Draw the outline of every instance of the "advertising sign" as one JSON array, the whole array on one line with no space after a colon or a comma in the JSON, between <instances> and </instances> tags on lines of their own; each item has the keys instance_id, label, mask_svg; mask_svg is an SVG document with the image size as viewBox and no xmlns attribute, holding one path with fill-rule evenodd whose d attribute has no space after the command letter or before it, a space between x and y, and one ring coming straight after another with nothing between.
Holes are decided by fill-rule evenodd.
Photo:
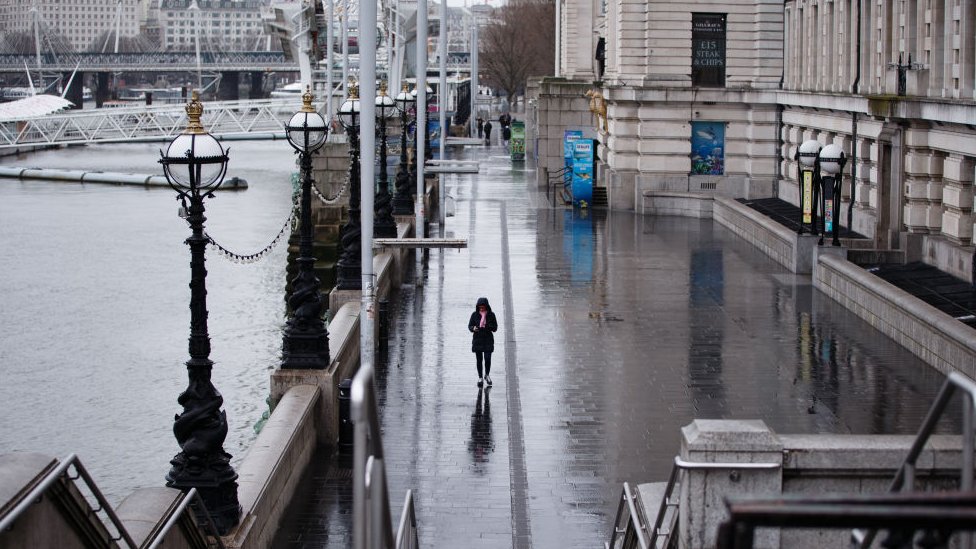
<instances>
[{"instance_id":1,"label":"advertising sign","mask_svg":"<svg viewBox=\"0 0 976 549\"><path fill-rule=\"evenodd\" d=\"M572 190L574 206L578 206L583 207L592 203L593 173L594 154L593 145L593 140L589 139L579 139L574 142Z\"/></svg>"},{"instance_id":2,"label":"advertising sign","mask_svg":"<svg viewBox=\"0 0 976 549\"><path fill-rule=\"evenodd\" d=\"M725 122L692 122L691 149L691 175L724 175L724 154Z\"/></svg>"},{"instance_id":3,"label":"advertising sign","mask_svg":"<svg viewBox=\"0 0 976 549\"><path fill-rule=\"evenodd\" d=\"M693 13L692 18L692 86L721 87L725 85L726 53L726 14Z\"/></svg>"},{"instance_id":4,"label":"advertising sign","mask_svg":"<svg viewBox=\"0 0 976 549\"><path fill-rule=\"evenodd\" d=\"M513 121L511 125L511 137L509 143L511 159L514 161L523 161L525 157L525 124L521 121Z\"/></svg>"},{"instance_id":5,"label":"advertising sign","mask_svg":"<svg viewBox=\"0 0 976 549\"><path fill-rule=\"evenodd\" d=\"M581 139L583 134L582 130L565 130L564 135L564 166L568 167L572 166L572 161L574 153L573 144L576 140Z\"/></svg>"},{"instance_id":6,"label":"advertising sign","mask_svg":"<svg viewBox=\"0 0 976 549\"><path fill-rule=\"evenodd\" d=\"M813 200L813 172L810 170L802 170L802 223L808 225L812 224Z\"/></svg>"},{"instance_id":7,"label":"advertising sign","mask_svg":"<svg viewBox=\"0 0 976 549\"><path fill-rule=\"evenodd\" d=\"M824 219L825 233L831 233L833 229L833 181L829 178L824 178L823 190L825 209L823 213Z\"/></svg>"}]
</instances>

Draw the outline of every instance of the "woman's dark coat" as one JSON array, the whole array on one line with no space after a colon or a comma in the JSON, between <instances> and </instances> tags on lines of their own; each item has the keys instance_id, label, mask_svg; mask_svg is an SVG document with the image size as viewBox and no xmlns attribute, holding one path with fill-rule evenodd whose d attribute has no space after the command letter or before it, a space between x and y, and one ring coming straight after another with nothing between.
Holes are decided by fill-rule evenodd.
<instances>
[{"instance_id":1,"label":"woman's dark coat","mask_svg":"<svg viewBox=\"0 0 976 549\"><path fill-rule=\"evenodd\" d=\"M487 298L483 297L478 299L474 312L469 319L468 328L473 334L472 345L472 352L494 352L494 343L493 332L497 331L498 326L495 314L492 311ZM486 321L486 327L475 331L475 328L480 325L481 315L477 309L478 305L485 305L487 310Z\"/></svg>"}]
</instances>

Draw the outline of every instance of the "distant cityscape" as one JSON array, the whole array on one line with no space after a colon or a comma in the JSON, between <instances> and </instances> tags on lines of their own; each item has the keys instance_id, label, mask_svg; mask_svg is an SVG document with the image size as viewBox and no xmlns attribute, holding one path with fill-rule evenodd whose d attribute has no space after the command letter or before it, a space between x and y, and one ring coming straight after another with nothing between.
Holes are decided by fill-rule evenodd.
<instances>
[{"instance_id":1,"label":"distant cityscape","mask_svg":"<svg viewBox=\"0 0 976 549\"><path fill-rule=\"evenodd\" d=\"M281 51L282 44L267 27L275 18L273 7L300 3L302 0L0 0L0 53L35 53L38 43L34 38L35 26L39 32L41 50L48 52L98 52L193 51L197 46L196 35L200 37L200 47L205 51ZM449 19L449 51L467 51L467 31L474 20L486 21L493 8L486 3L476 3L469 8L451 7ZM430 16L433 38L439 25L436 3L430 2ZM415 1L401 2L401 8L415 9ZM358 2L351 7L351 19L355 22Z\"/></svg>"}]
</instances>

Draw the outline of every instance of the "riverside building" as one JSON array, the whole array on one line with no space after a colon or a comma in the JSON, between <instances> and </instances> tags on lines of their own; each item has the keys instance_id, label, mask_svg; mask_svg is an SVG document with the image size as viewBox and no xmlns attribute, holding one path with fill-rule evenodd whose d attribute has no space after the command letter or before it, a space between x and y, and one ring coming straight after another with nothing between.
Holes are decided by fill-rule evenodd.
<instances>
[{"instance_id":1,"label":"riverside building","mask_svg":"<svg viewBox=\"0 0 976 549\"><path fill-rule=\"evenodd\" d=\"M854 230L874 240L876 248L901 249L965 280L971 278L976 144L976 56L976 0L785 0L736 0L689 3L657 0L565 0L558 4L557 79L543 79L534 92L540 177L562 168L563 131L583 126L599 143L596 185L607 187L611 208L641 210L646 191L699 192L753 198L775 196L798 205L796 149L806 139L839 144L850 160L844 170L840 224L847 226L850 201ZM590 113L594 102L582 94L597 91L606 105L606 121Z\"/></svg>"},{"instance_id":2,"label":"riverside building","mask_svg":"<svg viewBox=\"0 0 976 549\"><path fill-rule=\"evenodd\" d=\"M73 51L98 51L94 47L97 38L103 38L106 32L115 30L119 0L38 0L34 1L10 0L0 0L0 32L11 33L33 33L34 19L33 6L36 5L38 15L47 32L62 36ZM143 3L139 0L121 0L120 36L136 36L139 32L139 18Z\"/></svg>"}]
</instances>

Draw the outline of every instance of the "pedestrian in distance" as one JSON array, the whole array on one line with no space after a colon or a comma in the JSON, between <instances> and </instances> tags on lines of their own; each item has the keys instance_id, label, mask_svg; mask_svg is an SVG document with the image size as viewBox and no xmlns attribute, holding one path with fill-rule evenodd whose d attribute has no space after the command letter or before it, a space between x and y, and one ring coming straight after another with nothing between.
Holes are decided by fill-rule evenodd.
<instances>
[{"instance_id":1,"label":"pedestrian in distance","mask_svg":"<svg viewBox=\"0 0 976 549\"><path fill-rule=\"evenodd\" d=\"M497 320L486 297L479 297L476 303L476 307L469 320L468 329L473 334L472 341L472 350L475 354L477 370L479 379L477 384L480 388L486 383L488 387L492 386L492 381L490 377L491 358L494 348L494 340L493 333L498 330Z\"/></svg>"},{"instance_id":2,"label":"pedestrian in distance","mask_svg":"<svg viewBox=\"0 0 976 549\"><path fill-rule=\"evenodd\" d=\"M485 122L484 128L484 133L486 145L491 146L491 140L492 124L490 120Z\"/></svg>"},{"instance_id":3,"label":"pedestrian in distance","mask_svg":"<svg viewBox=\"0 0 976 549\"><path fill-rule=\"evenodd\" d=\"M475 120L477 120L477 126L478 138L483 138L484 122L484 120L480 117L479 117Z\"/></svg>"},{"instance_id":4,"label":"pedestrian in distance","mask_svg":"<svg viewBox=\"0 0 976 549\"><path fill-rule=\"evenodd\" d=\"M502 137L503 145L507 146L511 138L511 127L507 125L502 127Z\"/></svg>"}]
</instances>

